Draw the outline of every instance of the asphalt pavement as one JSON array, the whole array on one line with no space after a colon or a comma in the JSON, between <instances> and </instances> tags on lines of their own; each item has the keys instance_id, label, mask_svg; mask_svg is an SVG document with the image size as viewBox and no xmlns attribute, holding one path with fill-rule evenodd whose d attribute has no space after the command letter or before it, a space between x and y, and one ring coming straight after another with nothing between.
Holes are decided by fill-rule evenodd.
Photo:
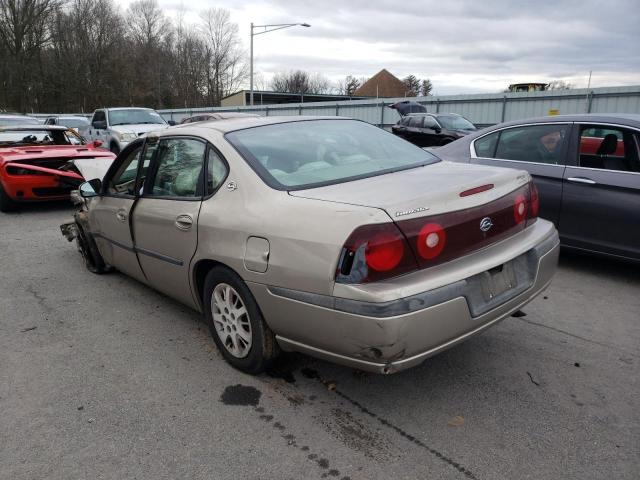
<instances>
[{"instance_id":1,"label":"asphalt pavement","mask_svg":"<svg viewBox=\"0 0 640 480\"><path fill-rule=\"evenodd\" d=\"M298 355L285 355L270 374L254 377L236 371L223 361L198 314L118 272L100 276L87 272L75 247L61 236L58 225L71 216L71 209L65 204L31 206L18 213L0 215L0 478L5 479L432 479L636 479L640 477L640 267L563 252L558 273L548 290L524 309L525 316L514 317L408 371L388 376L369 374Z\"/></svg>"}]
</instances>

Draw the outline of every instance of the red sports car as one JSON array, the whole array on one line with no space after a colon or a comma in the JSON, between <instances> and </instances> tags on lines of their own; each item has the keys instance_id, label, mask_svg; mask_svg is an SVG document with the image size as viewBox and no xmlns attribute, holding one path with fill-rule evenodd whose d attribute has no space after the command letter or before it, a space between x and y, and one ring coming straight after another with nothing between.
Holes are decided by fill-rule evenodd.
<instances>
[{"instance_id":1,"label":"red sports car","mask_svg":"<svg viewBox=\"0 0 640 480\"><path fill-rule=\"evenodd\" d=\"M70 192L87 179L102 177L116 156L112 152L99 148L100 142L88 144L75 131L61 126L25 125L0 127L0 211L4 212L14 210L22 202L65 199L69 197Z\"/></svg>"}]
</instances>

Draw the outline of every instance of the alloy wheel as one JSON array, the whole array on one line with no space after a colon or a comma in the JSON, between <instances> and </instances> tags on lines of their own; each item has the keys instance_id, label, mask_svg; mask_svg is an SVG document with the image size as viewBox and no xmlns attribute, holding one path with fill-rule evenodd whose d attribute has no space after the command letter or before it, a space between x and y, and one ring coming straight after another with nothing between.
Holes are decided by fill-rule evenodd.
<instances>
[{"instance_id":1,"label":"alloy wheel","mask_svg":"<svg viewBox=\"0 0 640 480\"><path fill-rule=\"evenodd\" d=\"M252 333L249 315L245 305L241 297L233 287L225 283L220 283L214 288L211 299L211 308L213 320L216 332L222 343L230 354L237 358L244 358L249 354L252 343Z\"/></svg>"}]
</instances>

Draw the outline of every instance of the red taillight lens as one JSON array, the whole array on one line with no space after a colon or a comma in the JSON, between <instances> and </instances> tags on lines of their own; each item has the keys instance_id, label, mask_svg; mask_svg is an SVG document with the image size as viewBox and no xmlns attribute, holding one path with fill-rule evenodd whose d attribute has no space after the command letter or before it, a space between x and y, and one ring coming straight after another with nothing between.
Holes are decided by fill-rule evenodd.
<instances>
[{"instance_id":1,"label":"red taillight lens","mask_svg":"<svg viewBox=\"0 0 640 480\"><path fill-rule=\"evenodd\" d=\"M428 223L422 227L417 238L417 249L420 256L426 260L430 260L440 255L444 248L446 240L446 233L443 227L437 223Z\"/></svg>"},{"instance_id":2,"label":"red taillight lens","mask_svg":"<svg viewBox=\"0 0 640 480\"><path fill-rule=\"evenodd\" d=\"M384 272L389 271L398 266L404 254L404 238L399 235L395 235L389 232L380 232L367 242L365 249L365 259L368 267L378 272Z\"/></svg>"},{"instance_id":3,"label":"red taillight lens","mask_svg":"<svg viewBox=\"0 0 640 480\"><path fill-rule=\"evenodd\" d=\"M413 253L409 247L404 236L395 224L391 223L365 225L358 228L350 235L343 248L336 275L336 280L343 283L365 283L393 277L417 270L418 266Z\"/></svg>"},{"instance_id":4,"label":"red taillight lens","mask_svg":"<svg viewBox=\"0 0 640 480\"><path fill-rule=\"evenodd\" d=\"M527 215L527 199L524 194L518 194L515 199L513 208L514 218L517 224L522 223L526 219Z\"/></svg>"}]
</instances>

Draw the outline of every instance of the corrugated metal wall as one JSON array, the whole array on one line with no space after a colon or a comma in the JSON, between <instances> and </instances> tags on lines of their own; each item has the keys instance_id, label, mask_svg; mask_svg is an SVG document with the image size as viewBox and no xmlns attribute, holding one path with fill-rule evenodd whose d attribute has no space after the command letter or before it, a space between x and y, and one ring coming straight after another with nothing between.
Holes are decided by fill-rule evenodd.
<instances>
[{"instance_id":1,"label":"corrugated metal wall","mask_svg":"<svg viewBox=\"0 0 640 480\"><path fill-rule=\"evenodd\" d=\"M600 113L633 113L640 114L640 86L628 86L541 92L485 94L426 97L415 97L410 99L426 105L428 112L449 112L461 114L479 127L507 121L551 114ZM173 109L159 110L165 119L179 122L184 118L200 112L217 111L230 111L251 112L267 116L282 115L306 115L341 116L359 119L379 126L388 127L397 122L399 117L396 111L385 106L406 99L400 98L394 99L387 98L334 102L321 102L294 104L284 104L261 106ZM35 114L39 117L46 117L50 114Z\"/></svg>"},{"instance_id":2,"label":"corrugated metal wall","mask_svg":"<svg viewBox=\"0 0 640 480\"><path fill-rule=\"evenodd\" d=\"M546 115L552 113L563 114L586 113L640 113L640 86L611 87L540 92L463 95L431 97L416 97L412 99L427 106L428 112L451 112L463 115L475 124L483 126L513 120ZM385 106L405 99L399 98L334 102L323 102L249 107L181 109L163 110L158 111L167 119L180 120L199 111L232 111L251 112L269 116L280 115L307 115L340 116L356 118L380 126L389 126L395 123L399 117L395 111Z\"/></svg>"}]
</instances>

